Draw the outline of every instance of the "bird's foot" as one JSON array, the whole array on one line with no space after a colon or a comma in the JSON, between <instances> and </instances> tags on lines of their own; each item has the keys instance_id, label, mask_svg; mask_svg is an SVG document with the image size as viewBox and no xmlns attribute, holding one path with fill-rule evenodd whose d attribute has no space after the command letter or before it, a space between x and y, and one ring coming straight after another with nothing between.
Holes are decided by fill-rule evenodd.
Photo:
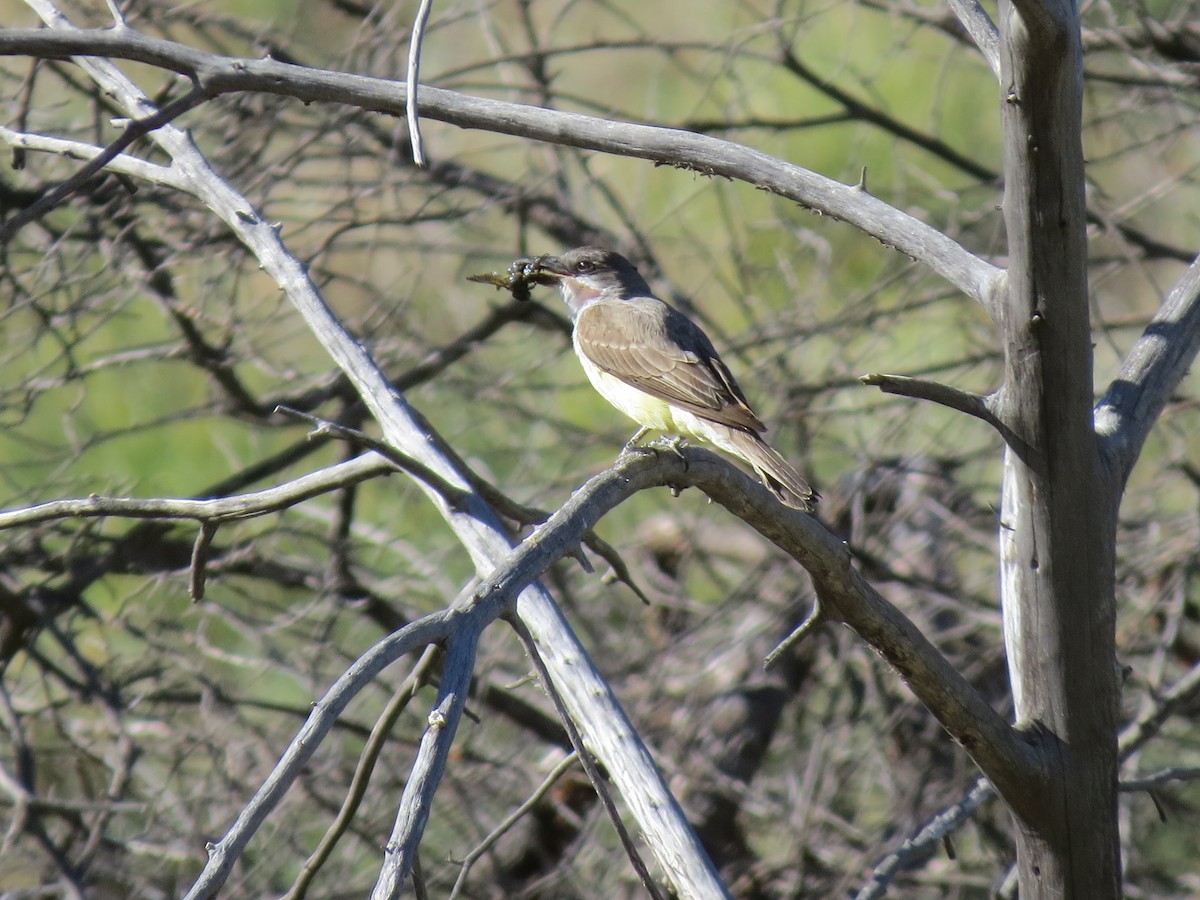
<instances>
[{"instance_id":1,"label":"bird's foot","mask_svg":"<svg viewBox=\"0 0 1200 900\"><path fill-rule=\"evenodd\" d=\"M643 426L625 443L622 452L629 452L638 449L645 449L638 446L640 442L646 435L652 431L649 427Z\"/></svg>"},{"instance_id":2,"label":"bird's foot","mask_svg":"<svg viewBox=\"0 0 1200 900\"><path fill-rule=\"evenodd\" d=\"M680 436L672 436L664 439L661 443L671 452L684 462L686 467L687 460L682 450L688 446L686 439Z\"/></svg>"}]
</instances>

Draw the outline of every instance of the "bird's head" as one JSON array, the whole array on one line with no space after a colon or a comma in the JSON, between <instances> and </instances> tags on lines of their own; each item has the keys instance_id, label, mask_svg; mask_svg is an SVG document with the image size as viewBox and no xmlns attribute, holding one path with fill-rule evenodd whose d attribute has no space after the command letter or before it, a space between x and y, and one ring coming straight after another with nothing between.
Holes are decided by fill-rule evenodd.
<instances>
[{"instance_id":1,"label":"bird's head","mask_svg":"<svg viewBox=\"0 0 1200 900\"><path fill-rule=\"evenodd\" d=\"M603 296L618 299L651 295L650 288L633 264L622 255L614 251L596 247L581 247L558 256L539 257L533 264L535 274L552 277L557 280L564 299L574 316L588 302Z\"/></svg>"}]
</instances>

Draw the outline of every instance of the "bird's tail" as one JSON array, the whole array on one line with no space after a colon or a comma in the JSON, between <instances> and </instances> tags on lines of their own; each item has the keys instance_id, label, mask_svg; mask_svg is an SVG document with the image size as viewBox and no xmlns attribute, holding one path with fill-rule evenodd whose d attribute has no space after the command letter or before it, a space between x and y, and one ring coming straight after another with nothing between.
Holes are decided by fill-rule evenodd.
<instances>
[{"instance_id":1,"label":"bird's tail","mask_svg":"<svg viewBox=\"0 0 1200 900\"><path fill-rule=\"evenodd\" d=\"M809 512L814 510L819 496L808 483L786 460L756 433L730 428L729 439L732 445L731 450L752 467L762 482L786 505Z\"/></svg>"}]
</instances>

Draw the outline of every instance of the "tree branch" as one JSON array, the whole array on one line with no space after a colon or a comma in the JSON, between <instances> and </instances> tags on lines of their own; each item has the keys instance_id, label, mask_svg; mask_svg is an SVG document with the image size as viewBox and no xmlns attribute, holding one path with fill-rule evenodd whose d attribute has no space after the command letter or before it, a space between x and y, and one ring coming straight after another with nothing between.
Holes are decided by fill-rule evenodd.
<instances>
[{"instance_id":1,"label":"tree branch","mask_svg":"<svg viewBox=\"0 0 1200 900\"><path fill-rule=\"evenodd\" d=\"M121 135L101 151L93 156L83 167L8 220L0 226L0 244L7 243L21 227L37 219L80 188L86 181L97 174L136 140L172 121L181 115L210 99L203 91L195 90L173 101L167 106L146 117L130 121Z\"/></svg>"},{"instance_id":2,"label":"tree branch","mask_svg":"<svg viewBox=\"0 0 1200 900\"><path fill-rule=\"evenodd\" d=\"M486 622L468 619L449 638L436 704L428 716L428 726L422 736L403 793L391 835L386 847L384 862L371 896L372 900L391 900L399 896L413 867L418 847L449 757L457 727L464 708L474 666L479 637Z\"/></svg>"},{"instance_id":3,"label":"tree branch","mask_svg":"<svg viewBox=\"0 0 1200 900\"><path fill-rule=\"evenodd\" d=\"M919 831L881 861L873 870L870 881L855 895L855 900L876 900L885 896L892 879L910 863L930 852L935 845L947 839L948 835L962 826L986 800L994 794L993 786L985 779L980 779L970 791L958 802L943 810L925 824Z\"/></svg>"},{"instance_id":4,"label":"tree branch","mask_svg":"<svg viewBox=\"0 0 1200 900\"><path fill-rule=\"evenodd\" d=\"M313 497L375 477L396 472L396 464L374 453L369 453L349 461L331 466L281 485L261 491L230 497L203 500L163 498L155 499L106 498L98 496L51 501L33 506L0 513L0 530L67 518L119 517L141 519L183 519L218 522L252 518L286 509Z\"/></svg>"},{"instance_id":5,"label":"tree branch","mask_svg":"<svg viewBox=\"0 0 1200 900\"><path fill-rule=\"evenodd\" d=\"M356 660L313 707L313 711L274 769L222 839L210 847L208 863L187 894L186 898L205 898L215 896L250 840L302 771L336 721L342 710L391 663L416 649L444 639L452 632L456 614L454 610L443 610L424 617L382 640Z\"/></svg>"},{"instance_id":6,"label":"tree branch","mask_svg":"<svg viewBox=\"0 0 1200 900\"><path fill-rule=\"evenodd\" d=\"M16 131L0 124L0 139L13 148L49 153L71 159L92 160L104 153L104 149L91 144ZM157 165L127 154L118 154L105 162L106 168L115 172L139 178L150 183L180 189L185 188L185 181L170 167Z\"/></svg>"},{"instance_id":7,"label":"tree branch","mask_svg":"<svg viewBox=\"0 0 1200 900\"><path fill-rule=\"evenodd\" d=\"M563 692L564 702L582 731L615 727L625 736L613 749L617 756L597 755L626 800L674 889L685 894L719 896L726 892L677 803L671 795L650 754L544 587L527 586L518 598L517 611L543 650L543 659L555 680L574 678L587 685L582 692ZM280 286L334 361L343 369L378 422L386 441L459 487L469 489L469 484L433 443L418 418L365 351L342 327L324 302L303 265L289 253L275 229L257 213L252 204L218 176L186 135L169 125L150 134L188 181L187 191L207 205L256 256L264 269ZM493 571L497 562L507 557L512 547L501 523L479 495L472 492L463 508L451 508L437 492L418 480L418 484L458 536L482 576ZM145 112L149 103L145 95L108 60L75 59L88 75L127 109ZM29 0L53 31L47 33L64 37L79 33L47 0ZM403 91L385 81L350 78L360 84L374 84L397 110L403 109ZM264 63L271 67L284 65L270 60L247 62L232 60L220 64L227 77ZM213 891L227 878L231 862L226 862L220 874L208 883ZM425 94L427 114L444 93L431 90ZM481 102L460 98L469 110ZM321 89L328 90L337 82L345 80L340 76ZM184 47L151 41L154 46ZM337 91L324 99L337 100Z\"/></svg>"},{"instance_id":8,"label":"tree branch","mask_svg":"<svg viewBox=\"0 0 1200 900\"><path fill-rule=\"evenodd\" d=\"M571 720L555 681L551 678L532 635L519 618L513 618L510 623L526 650L543 687L559 714L576 755L602 805L608 814L618 837L626 854L651 900L664 900L658 889L621 818L618 808L585 740L584 736ZM605 740L604 733L587 736L594 742Z\"/></svg>"},{"instance_id":9,"label":"tree branch","mask_svg":"<svg viewBox=\"0 0 1200 900\"><path fill-rule=\"evenodd\" d=\"M580 542L580 536L605 514L638 491L657 485L696 486L786 552L809 572L821 599L822 616L849 625L899 672L914 693L972 757L1004 798L1026 790L1039 771L1031 750L1020 733L995 712L906 617L876 592L854 567L845 544L810 515L782 506L762 484L709 451L686 447L681 454L623 454L610 469L590 479L502 565L507 572L492 579L498 591L511 582L524 583ZM565 696L588 689L588 681L571 675L571 666L564 665L554 684ZM560 656L571 651L552 641L547 647L534 633L540 651ZM590 741L615 732L607 722L588 734Z\"/></svg>"},{"instance_id":10,"label":"tree branch","mask_svg":"<svg viewBox=\"0 0 1200 900\"><path fill-rule=\"evenodd\" d=\"M979 258L935 228L852 185L846 185L745 146L713 137L653 126L615 122L582 115L470 96L424 86L421 91L422 115L465 128L483 130L659 162L708 175L736 179L794 201L818 213L846 222L927 266L990 311L1003 271ZM131 31L12 29L0 31L0 55L27 55L36 57L99 56L134 60L187 75L209 96L244 91L275 93L308 102L337 102L402 117L406 112L407 87L402 83L286 64L272 59L252 60L223 57Z\"/></svg>"},{"instance_id":11,"label":"tree branch","mask_svg":"<svg viewBox=\"0 0 1200 900\"><path fill-rule=\"evenodd\" d=\"M1139 456L1146 439L1171 394L1178 386L1200 351L1200 258L1197 258L1173 288L1125 360L1119 375L1109 386L1096 408L1094 421L1102 455L1118 492L1124 484Z\"/></svg>"},{"instance_id":12,"label":"tree branch","mask_svg":"<svg viewBox=\"0 0 1200 900\"><path fill-rule=\"evenodd\" d=\"M1154 737L1172 716L1194 703L1200 696L1200 663L1196 663L1167 690L1157 692L1154 703L1135 720L1124 727L1118 738L1119 755L1122 760L1129 758Z\"/></svg>"},{"instance_id":13,"label":"tree branch","mask_svg":"<svg viewBox=\"0 0 1200 900\"><path fill-rule=\"evenodd\" d=\"M423 141L420 129L418 96L420 92L419 75L421 51L426 28L432 8L432 0L420 0L418 8L410 35L406 79L411 88L408 94L406 108L406 121L408 126L412 155L415 165L422 168L426 166Z\"/></svg>"},{"instance_id":14,"label":"tree branch","mask_svg":"<svg viewBox=\"0 0 1200 900\"><path fill-rule=\"evenodd\" d=\"M905 376L876 373L869 373L858 378L864 385L875 386L885 393L922 399L962 412L982 420L1004 434L1003 425L991 410L985 397L974 393L961 390L935 381Z\"/></svg>"},{"instance_id":15,"label":"tree branch","mask_svg":"<svg viewBox=\"0 0 1200 900\"><path fill-rule=\"evenodd\" d=\"M559 779L579 761L579 754L572 750L549 772L543 781L526 800L502 821L474 848L461 860L461 869L447 900L457 900L474 864L506 833L538 804L554 786Z\"/></svg>"},{"instance_id":16,"label":"tree branch","mask_svg":"<svg viewBox=\"0 0 1200 900\"><path fill-rule=\"evenodd\" d=\"M386 743L391 730L402 713L428 679L434 664L441 656L439 649L431 645L426 650L409 675L395 693L382 714L374 724L361 754L346 795L335 819L329 826L320 843L306 861L289 892L284 896L283 900L303 900L312 881L323 866L331 857L339 841L349 827L367 791L371 774Z\"/></svg>"},{"instance_id":17,"label":"tree branch","mask_svg":"<svg viewBox=\"0 0 1200 900\"><path fill-rule=\"evenodd\" d=\"M949 0L949 5L957 18L983 56L996 78L1000 79L999 31L987 13L976 0Z\"/></svg>"},{"instance_id":18,"label":"tree branch","mask_svg":"<svg viewBox=\"0 0 1200 900\"><path fill-rule=\"evenodd\" d=\"M1148 774L1122 780L1119 786L1120 791L1126 793L1148 791L1174 781L1193 781L1200 780L1200 767L1171 767Z\"/></svg>"}]
</instances>

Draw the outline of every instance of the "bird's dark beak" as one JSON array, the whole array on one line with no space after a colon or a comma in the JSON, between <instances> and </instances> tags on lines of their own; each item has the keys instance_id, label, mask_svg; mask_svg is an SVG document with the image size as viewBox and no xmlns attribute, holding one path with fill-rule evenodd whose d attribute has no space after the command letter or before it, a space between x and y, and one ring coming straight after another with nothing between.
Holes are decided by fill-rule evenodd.
<instances>
[{"instance_id":1,"label":"bird's dark beak","mask_svg":"<svg viewBox=\"0 0 1200 900\"><path fill-rule=\"evenodd\" d=\"M518 261L525 264L526 270L530 276L542 276L549 281L540 283L554 283L557 279L569 274L568 270L563 264L558 257L544 255L536 258Z\"/></svg>"}]
</instances>

